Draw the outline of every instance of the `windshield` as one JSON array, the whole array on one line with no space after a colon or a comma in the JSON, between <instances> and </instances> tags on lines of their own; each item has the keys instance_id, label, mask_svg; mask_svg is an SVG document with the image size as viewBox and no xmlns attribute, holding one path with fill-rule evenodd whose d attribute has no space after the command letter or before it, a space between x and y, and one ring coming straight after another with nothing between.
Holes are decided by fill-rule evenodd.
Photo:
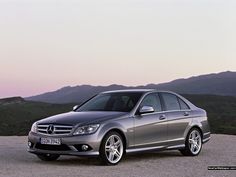
<instances>
[{"instance_id":1,"label":"windshield","mask_svg":"<svg viewBox=\"0 0 236 177\"><path fill-rule=\"evenodd\" d=\"M138 101L141 97L143 93L141 92L131 92L133 93L128 92L124 92L116 93L118 92L114 93L108 93L100 94L96 96L81 106L76 110L77 112L88 111L112 111L125 112L129 112L134 108Z\"/></svg>"}]
</instances>

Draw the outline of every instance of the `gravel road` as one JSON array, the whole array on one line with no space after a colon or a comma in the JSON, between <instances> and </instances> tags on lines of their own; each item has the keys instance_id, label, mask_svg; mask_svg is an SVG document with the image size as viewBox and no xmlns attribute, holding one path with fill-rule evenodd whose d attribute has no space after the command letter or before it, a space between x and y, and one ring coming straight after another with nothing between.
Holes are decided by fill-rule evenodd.
<instances>
[{"instance_id":1,"label":"gravel road","mask_svg":"<svg viewBox=\"0 0 236 177\"><path fill-rule=\"evenodd\" d=\"M172 177L181 176L179 177L188 176L194 177L195 176L208 176L213 177L217 176L221 177L228 176L236 177L236 170L207 171L207 167L210 165L236 165L236 136L224 135L212 135L211 140L206 144L204 144L202 151L198 157L183 157L178 151L174 151L152 152L128 155L123 159L121 163L116 166L100 166L99 161L95 158L83 158L66 156L62 156L58 161L50 162L41 162L35 155L31 154L26 151L27 137L8 136L4 137L0 137L0 177L4 176L11 177L37 177L41 176L56 177L74 176L79 177L88 177L93 176L110 177L114 176L119 177L125 176L130 177L140 176L141 177L150 177L154 176L156 177L167 176Z\"/></svg>"}]
</instances>

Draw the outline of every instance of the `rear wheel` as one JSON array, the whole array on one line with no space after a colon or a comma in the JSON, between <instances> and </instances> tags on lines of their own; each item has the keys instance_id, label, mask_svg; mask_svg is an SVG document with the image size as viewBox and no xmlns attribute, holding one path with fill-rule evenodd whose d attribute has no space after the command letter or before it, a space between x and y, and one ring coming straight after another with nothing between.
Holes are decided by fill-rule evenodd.
<instances>
[{"instance_id":1,"label":"rear wheel","mask_svg":"<svg viewBox=\"0 0 236 177\"><path fill-rule=\"evenodd\" d=\"M201 134L199 129L195 128L194 128L190 130L186 138L185 145L185 149L181 149L180 151L183 155L188 156L197 156L200 152L202 148L202 139Z\"/></svg>"},{"instance_id":2,"label":"rear wheel","mask_svg":"<svg viewBox=\"0 0 236 177\"><path fill-rule=\"evenodd\" d=\"M45 161L53 161L57 160L60 156L61 155L51 154L37 154L37 157L42 160Z\"/></svg>"},{"instance_id":3,"label":"rear wheel","mask_svg":"<svg viewBox=\"0 0 236 177\"><path fill-rule=\"evenodd\" d=\"M104 138L101 144L100 151L100 157L103 163L103 164L108 165L115 165L119 163L123 156L124 152L124 144L121 136L119 133L112 131L113 132L109 132Z\"/></svg>"}]
</instances>

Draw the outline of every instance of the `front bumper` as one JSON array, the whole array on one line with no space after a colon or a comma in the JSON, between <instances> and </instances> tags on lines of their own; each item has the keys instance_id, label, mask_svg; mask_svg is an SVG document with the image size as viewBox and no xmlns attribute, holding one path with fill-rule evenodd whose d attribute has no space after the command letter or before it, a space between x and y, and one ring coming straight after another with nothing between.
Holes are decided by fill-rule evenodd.
<instances>
[{"instance_id":1,"label":"front bumper","mask_svg":"<svg viewBox=\"0 0 236 177\"><path fill-rule=\"evenodd\" d=\"M42 145L40 142L40 138L45 137L53 137L49 136L30 132L28 136L28 141L30 145L27 150L31 153L38 154L54 154L65 155L86 156L98 156L99 154L99 149L101 140L97 137L97 134L88 135L74 136L53 136L54 139L55 138L60 138L61 140L61 144L60 146L56 145ZM90 146L88 150L82 150L81 148L77 148L81 146L82 145L86 145Z\"/></svg>"}]
</instances>

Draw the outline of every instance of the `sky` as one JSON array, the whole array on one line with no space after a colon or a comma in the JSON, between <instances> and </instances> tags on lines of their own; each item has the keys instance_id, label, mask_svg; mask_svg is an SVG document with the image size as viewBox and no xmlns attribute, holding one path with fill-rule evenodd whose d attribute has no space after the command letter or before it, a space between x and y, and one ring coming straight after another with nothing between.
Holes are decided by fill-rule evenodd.
<instances>
[{"instance_id":1,"label":"sky","mask_svg":"<svg viewBox=\"0 0 236 177\"><path fill-rule=\"evenodd\" d=\"M25 97L55 90L65 86L71 86L87 84L94 85L102 85L121 84L129 86L144 85L151 83L161 83L180 78L186 78L197 75L227 71L236 71L236 1L232 0L98 0L0 0L0 97L21 96Z\"/></svg>"}]
</instances>

